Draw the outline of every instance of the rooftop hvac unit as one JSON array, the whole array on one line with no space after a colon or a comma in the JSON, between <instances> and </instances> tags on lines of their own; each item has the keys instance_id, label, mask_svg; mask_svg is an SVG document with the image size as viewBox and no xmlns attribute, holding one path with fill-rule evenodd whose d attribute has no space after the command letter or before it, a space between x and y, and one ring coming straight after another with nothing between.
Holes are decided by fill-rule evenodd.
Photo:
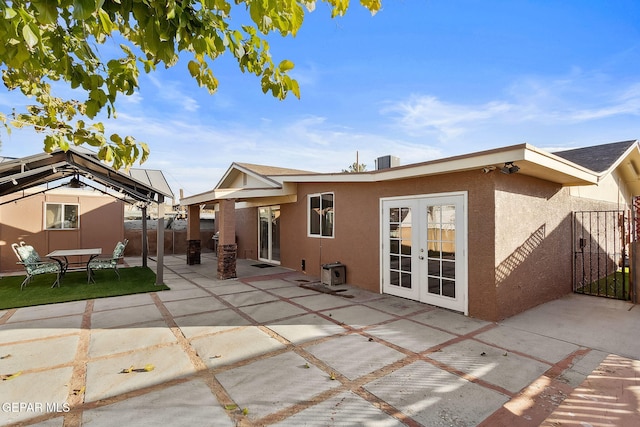
<instances>
[{"instance_id":1,"label":"rooftop hvac unit","mask_svg":"<svg viewBox=\"0 0 640 427\"><path fill-rule=\"evenodd\" d=\"M400 166L400 159L397 157L389 155L388 155L377 158L375 164L376 162L376 170L388 169L389 168Z\"/></svg>"}]
</instances>

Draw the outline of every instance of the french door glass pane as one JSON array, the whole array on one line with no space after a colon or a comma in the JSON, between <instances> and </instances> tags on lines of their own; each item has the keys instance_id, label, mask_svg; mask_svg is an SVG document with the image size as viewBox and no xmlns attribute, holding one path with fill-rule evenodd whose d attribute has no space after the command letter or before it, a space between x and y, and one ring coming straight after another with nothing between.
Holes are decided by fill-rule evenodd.
<instances>
[{"instance_id":1,"label":"french door glass pane","mask_svg":"<svg viewBox=\"0 0 640 427\"><path fill-rule=\"evenodd\" d=\"M456 234L455 223L456 225L456 212L455 205L448 205L431 205L427 206L427 257L428 263L427 267L428 287L428 293L435 294L455 298L455 258L456 248L455 244Z\"/></svg>"},{"instance_id":2,"label":"french door glass pane","mask_svg":"<svg viewBox=\"0 0 640 427\"><path fill-rule=\"evenodd\" d=\"M392 285L407 288L412 288L411 270L412 240L412 231L411 208L404 207L389 208L389 238L387 243L389 248L389 261L390 283Z\"/></svg>"}]
</instances>

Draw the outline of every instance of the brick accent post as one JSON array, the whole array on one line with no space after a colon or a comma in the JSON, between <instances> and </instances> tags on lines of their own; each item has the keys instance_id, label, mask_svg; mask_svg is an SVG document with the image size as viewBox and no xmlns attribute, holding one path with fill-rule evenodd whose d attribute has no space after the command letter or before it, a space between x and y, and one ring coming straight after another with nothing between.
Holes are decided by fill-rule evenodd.
<instances>
[{"instance_id":1,"label":"brick accent post","mask_svg":"<svg viewBox=\"0 0 640 427\"><path fill-rule=\"evenodd\" d=\"M201 264L201 250L200 227L200 209L199 205L189 205L187 215L187 238L188 242L187 253L187 265Z\"/></svg>"},{"instance_id":2,"label":"brick accent post","mask_svg":"<svg viewBox=\"0 0 640 427\"><path fill-rule=\"evenodd\" d=\"M217 218L219 218L219 234L217 275L220 280L228 279L237 277L236 269L237 249L235 230L235 199L226 199L220 201Z\"/></svg>"}]
</instances>

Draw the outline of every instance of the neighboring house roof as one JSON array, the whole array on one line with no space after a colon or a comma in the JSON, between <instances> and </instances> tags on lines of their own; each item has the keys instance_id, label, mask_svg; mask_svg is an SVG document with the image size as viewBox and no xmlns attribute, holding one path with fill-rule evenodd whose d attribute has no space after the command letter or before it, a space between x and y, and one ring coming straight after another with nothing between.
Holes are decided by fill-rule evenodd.
<instances>
[{"instance_id":1,"label":"neighboring house roof","mask_svg":"<svg viewBox=\"0 0 640 427\"><path fill-rule=\"evenodd\" d=\"M312 174L316 174L317 172L286 168L277 167L264 165L260 165L247 163L240 163L236 162L235 164L242 167L252 171L260 175L267 176L280 176L297 175Z\"/></svg>"},{"instance_id":2,"label":"neighboring house roof","mask_svg":"<svg viewBox=\"0 0 640 427\"><path fill-rule=\"evenodd\" d=\"M638 145L638 140L629 140L625 141L562 151L556 152L554 154L565 159L599 173L607 171L617 163L630 148Z\"/></svg>"},{"instance_id":3,"label":"neighboring house roof","mask_svg":"<svg viewBox=\"0 0 640 427\"><path fill-rule=\"evenodd\" d=\"M87 150L73 147L66 151L57 150L52 153L41 153L0 163L0 196L8 195L69 177L78 176L83 176L90 180L106 187L122 191L124 197L137 201L162 203L165 197L174 198L173 194L161 172L157 171L132 170L127 173L116 170L100 161L94 153Z\"/></svg>"}]
</instances>

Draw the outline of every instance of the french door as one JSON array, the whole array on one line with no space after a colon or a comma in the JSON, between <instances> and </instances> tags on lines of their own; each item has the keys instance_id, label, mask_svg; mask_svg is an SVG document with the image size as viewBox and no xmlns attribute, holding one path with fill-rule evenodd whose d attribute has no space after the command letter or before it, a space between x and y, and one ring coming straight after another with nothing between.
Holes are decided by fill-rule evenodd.
<instances>
[{"instance_id":1,"label":"french door","mask_svg":"<svg viewBox=\"0 0 640 427\"><path fill-rule=\"evenodd\" d=\"M262 207L258 208L258 260L280 264L280 206L270 206L268 207Z\"/></svg>"},{"instance_id":2,"label":"french door","mask_svg":"<svg viewBox=\"0 0 640 427\"><path fill-rule=\"evenodd\" d=\"M441 194L406 198L390 198L381 200L382 212L381 223L382 291L386 293L462 312L468 313L467 295L466 212L466 193Z\"/></svg>"}]
</instances>

